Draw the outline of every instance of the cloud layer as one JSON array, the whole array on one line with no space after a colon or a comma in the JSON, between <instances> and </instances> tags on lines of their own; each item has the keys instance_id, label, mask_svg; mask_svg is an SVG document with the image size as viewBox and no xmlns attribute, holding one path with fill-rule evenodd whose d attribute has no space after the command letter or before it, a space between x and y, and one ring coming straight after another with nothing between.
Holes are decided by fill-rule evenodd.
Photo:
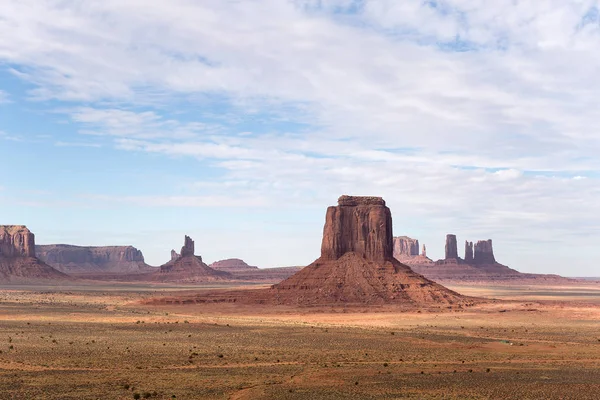
<instances>
[{"instance_id":1,"label":"cloud layer","mask_svg":"<svg viewBox=\"0 0 600 400\"><path fill-rule=\"evenodd\" d=\"M599 238L600 216L598 174L600 170L597 96L600 91L600 16L598 1L541 0L536 2L447 0L443 1L308 0L218 1L32 1L9 1L0 12L0 60L7 71L32 86L25 98L48 105L48 111L66 117L84 139L99 138L120 151L159 156L162 162L182 158L194 159L206 173L182 192L172 193L158 187L154 195L87 193L86 201L104 201L159 207L269 207L331 204L342 193L384 195L395 215L397 234L413 234L433 248L442 245L438 238L451 231L471 240L494 237L508 254L497 257L518 268L525 254L539 255L542 266L527 264L524 269L560 271L564 264L553 261L569 249L587 248ZM583 272L592 268L588 249L575 261ZM76 147L81 140L57 140L56 145ZM281 263L295 264L282 253ZM300 254L300 247L283 253Z\"/></svg>"}]
</instances>

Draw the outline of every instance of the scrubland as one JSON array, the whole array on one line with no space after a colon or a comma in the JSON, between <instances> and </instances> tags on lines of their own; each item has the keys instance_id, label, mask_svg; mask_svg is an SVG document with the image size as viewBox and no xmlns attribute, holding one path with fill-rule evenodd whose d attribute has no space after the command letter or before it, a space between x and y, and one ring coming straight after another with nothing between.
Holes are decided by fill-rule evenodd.
<instances>
[{"instance_id":1,"label":"scrubland","mask_svg":"<svg viewBox=\"0 0 600 400\"><path fill-rule=\"evenodd\" d=\"M502 301L478 306L468 310L396 312L393 308L324 308L320 309L225 305L188 305L148 306L143 302L159 294L150 287L135 290L37 289L0 289L0 399L272 399L362 399L596 399L600 396L600 309L592 297L557 296L543 301L512 289L512 297L503 292ZM468 294L494 295L479 287Z\"/></svg>"}]
</instances>

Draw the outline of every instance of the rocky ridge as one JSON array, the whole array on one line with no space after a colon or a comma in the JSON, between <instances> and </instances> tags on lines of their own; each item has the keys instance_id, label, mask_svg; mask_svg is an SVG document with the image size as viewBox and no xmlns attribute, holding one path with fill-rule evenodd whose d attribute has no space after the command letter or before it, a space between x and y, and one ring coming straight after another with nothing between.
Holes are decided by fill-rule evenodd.
<instances>
[{"instance_id":1,"label":"rocky ridge","mask_svg":"<svg viewBox=\"0 0 600 400\"><path fill-rule=\"evenodd\" d=\"M151 272L155 269L146 264L143 255L141 251L132 246L80 246L61 244L54 244L52 245L38 245L35 247L39 258L56 269L65 273L79 275L96 274L130 274Z\"/></svg>"}]
</instances>

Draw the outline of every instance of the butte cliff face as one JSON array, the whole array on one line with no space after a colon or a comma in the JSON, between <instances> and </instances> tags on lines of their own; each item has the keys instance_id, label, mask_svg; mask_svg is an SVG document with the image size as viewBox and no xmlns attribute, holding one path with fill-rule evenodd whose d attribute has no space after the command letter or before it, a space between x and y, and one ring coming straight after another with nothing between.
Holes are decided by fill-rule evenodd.
<instances>
[{"instance_id":1,"label":"butte cliff face","mask_svg":"<svg viewBox=\"0 0 600 400\"><path fill-rule=\"evenodd\" d=\"M457 240L456 235L452 234L448 234L446 237L445 252L445 258L446 260L453 259L458 259Z\"/></svg>"},{"instance_id":2,"label":"butte cliff face","mask_svg":"<svg viewBox=\"0 0 600 400\"><path fill-rule=\"evenodd\" d=\"M167 282L190 283L233 279L232 275L225 271L218 271L211 268L203 262L201 257L195 255L195 243L189 236L185 236L184 240L184 244L178 257L161 266L159 270L149 275L148 279L152 281ZM177 254L172 251L171 256L173 257Z\"/></svg>"},{"instance_id":3,"label":"butte cliff face","mask_svg":"<svg viewBox=\"0 0 600 400\"><path fill-rule=\"evenodd\" d=\"M242 273L254 271L258 270L259 268L255 266L249 266L245 261L235 258L231 258L233 259L228 259L217 261L209 265L212 269L234 273Z\"/></svg>"},{"instance_id":4,"label":"butte cliff face","mask_svg":"<svg viewBox=\"0 0 600 400\"><path fill-rule=\"evenodd\" d=\"M474 257L473 262L478 265L485 264L495 264L496 262L493 251L492 239L487 240L481 240L475 243L474 250Z\"/></svg>"},{"instance_id":5,"label":"butte cliff face","mask_svg":"<svg viewBox=\"0 0 600 400\"><path fill-rule=\"evenodd\" d=\"M408 266L401 263L393 257L393 244L391 212L382 198L342 196L338 201L338 206L329 207L327 211L320 258L294 275L273 287L269 293L270 299L280 304L318 305L323 304L376 304L397 303L414 306L429 304L449 304L463 301L462 296L413 272Z\"/></svg>"},{"instance_id":6,"label":"butte cliff face","mask_svg":"<svg viewBox=\"0 0 600 400\"><path fill-rule=\"evenodd\" d=\"M473 251L473 242L465 241L465 253L464 260L466 264L472 263L474 258Z\"/></svg>"},{"instance_id":7,"label":"butte cliff face","mask_svg":"<svg viewBox=\"0 0 600 400\"><path fill-rule=\"evenodd\" d=\"M71 278L41 261L35 257L35 236L25 226L17 225L0 226L0 282L5 283L46 283L50 281L69 281Z\"/></svg>"},{"instance_id":8,"label":"butte cliff face","mask_svg":"<svg viewBox=\"0 0 600 400\"><path fill-rule=\"evenodd\" d=\"M6 225L4 226L0 226L0 255L1 255L7 258L20 257L35 257L35 239L34 234L29 231L24 225Z\"/></svg>"},{"instance_id":9,"label":"butte cliff face","mask_svg":"<svg viewBox=\"0 0 600 400\"><path fill-rule=\"evenodd\" d=\"M149 272L154 270L145 263L143 253L134 247L130 246L107 246L103 247L87 246L79 246L59 244L53 245L40 245L36 246L36 251L40 259L60 271L70 274L131 274Z\"/></svg>"},{"instance_id":10,"label":"butte cliff face","mask_svg":"<svg viewBox=\"0 0 600 400\"><path fill-rule=\"evenodd\" d=\"M398 237L394 237L393 242L393 255L396 259L401 260L404 258L411 258L415 257L419 255L419 243L418 239L413 239L409 237L405 236L400 236Z\"/></svg>"},{"instance_id":11,"label":"butte cliff face","mask_svg":"<svg viewBox=\"0 0 600 400\"><path fill-rule=\"evenodd\" d=\"M327 208L326 220L321 247L321 260L326 261L336 260L350 251L373 261L383 261L393 257L393 242L391 218L391 214L383 199L378 197L363 197L341 196L338 201L338 205Z\"/></svg>"}]
</instances>

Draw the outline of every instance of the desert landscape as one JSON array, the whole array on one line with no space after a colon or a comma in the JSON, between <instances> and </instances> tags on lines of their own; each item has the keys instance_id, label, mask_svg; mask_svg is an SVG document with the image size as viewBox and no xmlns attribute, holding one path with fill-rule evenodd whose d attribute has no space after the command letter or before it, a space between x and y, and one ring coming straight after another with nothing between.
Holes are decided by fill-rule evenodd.
<instances>
[{"instance_id":1,"label":"desert landscape","mask_svg":"<svg viewBox=\"0 0 600 400\"><path fill-rule=\"evenodd\" d=\"M447 236L446 259L425 264L435 272L446 265L452 278L443 287L401 263L398 249L418 249L418 244L405 245L409 238L393 238L391 213L382 198L345 196L327 210L320 257L310 266L261 271L236 258L206 265L196 253L194 241L186 235L181 252L171 251L171 259L161 267L146 266L142 253L122 246L90 250L59 245L36 247L34 235L25 227L5 226L0 233L2 283L0 287L0 391L3 399L272 399L381 399L596 399L600 390L600 285L596 281L523 274L495 262L490 241L484 245L485 263L474 261L482 256L458 258L455 235ZM62 272L39 259L37 254L60 265ZM413 254L403 259L422 261L426 255Z\"/></svg>"},{"instance_id":2,"label":"desert landscape","mask_svg":"<svg viewBox=\"0 0 600 400\"><path fill-rule=\"evenodd\" d=\"M600 133L600 0L203 0L0 0L0 400L390 399L439 400L600 400Z\"/></svg>"}]
</instances>

